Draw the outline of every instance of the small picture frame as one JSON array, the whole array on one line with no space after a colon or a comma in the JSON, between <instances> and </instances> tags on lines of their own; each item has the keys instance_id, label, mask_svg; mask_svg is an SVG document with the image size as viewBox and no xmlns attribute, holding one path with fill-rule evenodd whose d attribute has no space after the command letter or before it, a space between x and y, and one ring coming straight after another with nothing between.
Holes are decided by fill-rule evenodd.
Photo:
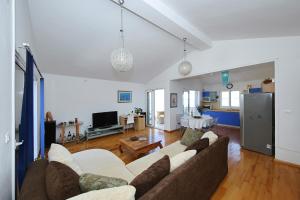
<instances>
[{"instance_id":1,"label":"small picture frame","mask_svg":"<svg viewBox=\"0 0 300 200\"><path fill-rule=\"evenodd\" d=\"M132 91L123 91L119 90L118 93L118 103L131 103L132 101Z\"/></svg>"},{"instance_id":2,"label":"small picture frame","mask_svg":"<svg viewBox=\"0 0 300 200\"><path fill-rule=\"evenodd\" d=\"M176 108L177 106L177 93L170 93L170 108Z\"/></svg>"}]
</instances>

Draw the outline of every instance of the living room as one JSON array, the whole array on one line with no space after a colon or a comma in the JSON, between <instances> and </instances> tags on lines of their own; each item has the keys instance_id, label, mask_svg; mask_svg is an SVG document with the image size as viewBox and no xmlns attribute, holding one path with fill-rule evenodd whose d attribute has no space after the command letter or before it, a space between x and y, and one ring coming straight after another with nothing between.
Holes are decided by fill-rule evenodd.
<instances>
[{"instance_id":1,"label":"living room","mask_svg":"<svg viewBox=\"0 0 300 200\"><path fill-rule=\"evenodd\" d=\"M300 26L299 21L300 3L289 1L253 1L249 2L223 1L185 1L179 2L167 0L143 1L115 0L69 1L9 0L1 3L1 80L1 90L5 95L1 101L1 136L0 155L3 159L0 176L1 184L9 184L8 189L1 189L0 199L159 199L300 199L300 153L297 121L300 113L298 104L299 94L299 66ZM46 177L48 168L57 169L63 166L55 162L62 163L77 184L74 190L66 192L58 188L68 188L66 180L59 182L60 177L53 179ZM87 189L81 184L86 178L102 184L100 188ZM47 185L44 180L57 183L58 189ZM166 167L163 175L159 173ZM41 186L32 188L32 184ZM251 98L256 100L249 104Z\"/></svg>"}]
</instances>

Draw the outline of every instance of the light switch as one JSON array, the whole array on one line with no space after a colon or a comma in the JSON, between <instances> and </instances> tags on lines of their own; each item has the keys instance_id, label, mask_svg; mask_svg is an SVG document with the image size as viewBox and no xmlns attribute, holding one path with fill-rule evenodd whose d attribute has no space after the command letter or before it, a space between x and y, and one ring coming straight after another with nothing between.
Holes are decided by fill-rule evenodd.
<instances>
[{"instance_id":1,"label":"light switch","mask_svg":"<svg viewBox=\"0 0 300 200\"><path fill-rule=\"evenodd\" d=\"M9 133L8 132L3 136L5 137L4 141L7 145L9 143L10 139Z\"/></svg>"},{"instance_id":2,"label":"light switch","mask_svg":"<svg viewBox=\"0 0 300 200\"><path fill-rule=\"evenodd\" d=\"M285 114L286 112L288 114L292 112L290 109L285 109L283 110Z\"/></svg>"}]
</instances>

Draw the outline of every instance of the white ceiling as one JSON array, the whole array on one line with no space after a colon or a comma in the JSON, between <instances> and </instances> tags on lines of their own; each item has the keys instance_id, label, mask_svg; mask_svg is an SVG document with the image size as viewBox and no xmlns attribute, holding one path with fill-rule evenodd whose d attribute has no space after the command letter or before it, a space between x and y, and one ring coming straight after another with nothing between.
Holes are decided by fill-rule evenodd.
<instances>
[{"instance_id":1,"label":"white ceiling","mask_svg":"<svg viewBox=\"0 0 300 200\"><path fill-rule=\"evenodd\" d=\"M165 69L176 62L182 57L183 45L181 41L152 25L126 11L124 13L125 39L125 46L131 51L134 56L134 67L132 71L124 73L118 73L113 70L110 61L110 55L113 50L120 47L121 43L119 35L120 13L120 8L109 0L89 0L88 2L83 0L50 0L46 1L34 0L29 0L29 8L31 17L33 32L36 44L39 65L43 72L49 73L97 78L102 79L146 83Z\"/></svg>"},{"instance_id":2,"label":"white ceiling","mask_svg":"<svg viewBox=\"0 0 300 200\"><path fill-rule=\"evenodd\" d=\"M274 78L274 64L273 62L269 62L267 63L263 63L255 65L247 66L230 70L229 69L230 82L234 82L233 83L242 81L263 80L266 78ZM190 79L195 79L200 80L203 85L208 85L221 84L221 72L214 72L216 73L211 73L193 77Z\"/></svg>"},{"instance_id":3,"label":"white ceiling","mask_svg":"<svg viewBox=\"0 0 300 200\"><path fill-rule=\"evenodd\" d=\"M213 40L226 40L231 39L254 38L266 37L289 36L300 35L300 0L187 0L182 1L176 0L159 0L163 2L198 28L200 28Z\"/></svg>"},{"instance_id":4,"label":"white ceiling","mask_svg":"<svg viewBox=\"0 0 300 200\"><path fill-rule=\"evenodd\" d=\"M58 74L96 78L101 79L145 83L182 58L182 42L178 39L164 31L161 28L180 38L185 35L189 36L192 45L198 49L211 47L211 39L215 40L266 37L300 35L300 0L253 0L249 1L233 0L191 0L187 1L165 0L153 0L125 1L125 6L145 18L152 23L147 22L126 10L124 19L125 29L125 45L132 53L134 57L134 67L132 71L124 73L116 73L111 66L110 59L110 53L121 45L119 34L120 8L109 0L43 0L28 0L30 15L37 54L40 67L43 72ZM189 51L195 50L192 46L188 46Z\"/></svg>"}]
</instances>

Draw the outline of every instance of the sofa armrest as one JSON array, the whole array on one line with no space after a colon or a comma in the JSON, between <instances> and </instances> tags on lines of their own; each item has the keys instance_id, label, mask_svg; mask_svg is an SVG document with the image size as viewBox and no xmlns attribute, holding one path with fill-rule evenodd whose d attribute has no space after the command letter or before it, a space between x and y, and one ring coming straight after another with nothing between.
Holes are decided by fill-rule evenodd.
<instances>
[{"instance_id":1,"label":"sofa armrest","mask_svg":"<svg viewBox=\"0 0 300 200\"><path fill-rule=\"evenodd\" d=\"M46 169L48 165L48 161L46 160L38 160L33 162L27 170L26 175L21 188L20 194L18 199L21 200L48 200L48 196L47 195L45 179Z\"/></svg>"}]
</instances>

